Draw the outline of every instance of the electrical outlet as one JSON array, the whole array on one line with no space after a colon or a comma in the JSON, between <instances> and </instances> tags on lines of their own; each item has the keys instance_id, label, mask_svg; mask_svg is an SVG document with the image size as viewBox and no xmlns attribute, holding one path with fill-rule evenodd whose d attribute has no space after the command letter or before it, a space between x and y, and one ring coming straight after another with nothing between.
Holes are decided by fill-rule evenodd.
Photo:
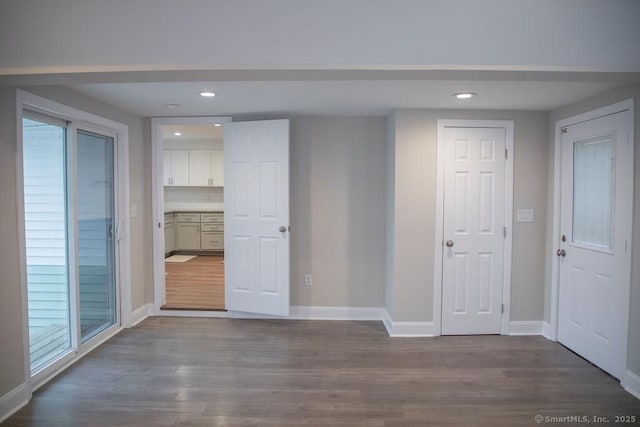
<instances>
[{"instance_id":1,"label":"electrical outlet","mask_svg":"<svg viewBox=\"0 0 640 427\"><path fill-rule=\"evenodd\" d=\"M307 286L312 286L312 275L310 274L305 274L304 279L304 285Z\"/></svg>"}]
</instances>

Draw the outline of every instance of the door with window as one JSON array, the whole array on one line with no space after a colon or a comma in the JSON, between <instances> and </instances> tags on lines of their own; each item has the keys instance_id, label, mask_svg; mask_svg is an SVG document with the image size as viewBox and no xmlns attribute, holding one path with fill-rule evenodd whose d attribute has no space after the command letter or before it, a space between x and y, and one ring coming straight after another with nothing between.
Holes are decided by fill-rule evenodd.
<instances>
[{"instance_id":1,"label":"door with window","mask_svg":"<svg viewBox=\"0 0 640 427\"><path fill-rule=\"evenodd\" d=\"M87 343L118 324L116 241L114 167L115 137L85 125L81 126L31 111L24 111L22 123L22 139L28 315L31 370L33 376L70 354L76 353Z\"/></svg>"},{"instance_id":2,"label":"door with window","mask_svg":"<svg viewBox=\"0 0 640 427\"><path fill-rule=\"evenodd\" d=\"M621 378L625 364L629 306L632 197L632 156L630 133L631 116L629 110L568 126L562 130L562 151L560 244L557 253L560 263L559 309L558 338L560 342L616 377Z\"/></svg>"}]
</instances>

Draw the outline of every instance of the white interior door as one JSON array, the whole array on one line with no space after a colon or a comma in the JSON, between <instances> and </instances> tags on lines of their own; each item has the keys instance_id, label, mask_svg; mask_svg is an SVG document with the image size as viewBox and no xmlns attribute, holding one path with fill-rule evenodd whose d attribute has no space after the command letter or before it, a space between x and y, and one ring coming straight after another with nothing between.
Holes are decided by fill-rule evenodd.
<instances>
[{"instance_id":1,"label":"white interior door","mask_svg":"<svg viewBox=\"0 0 640 427\"><path fill-rule=\"evenodd\" d=\"M289 120L271 120L263 121L225 123L224 128L225 238L225 303L227 310L278 315L289 315L289 309Z\"/></svg>"},{"instance_id":2,"label":"white interior door","mask_svg":"<svg viewBox=\"0 0 640 427\"><path fill-rule=\"evenodd\" d=\"M560 261L559 311L558 338L560 342L616 377L621 378L625 364L629 306L632 180L632 157L629 126L630 112L625 111L563 128L562 141L561 232L558 254Z\"/></svg>"},{"instance_id":3,"label":"white interior door","mask_svg":"<svg viewBox=\"0 0 640 427\"><path fill-rule=\"evenodd\" d=\"M477 128L445 127L444 214L442 292L442 335L473 334L497 334L501 333L503 273L505 242L505 222L506 128Z\"/></svg>"}]
</instances>

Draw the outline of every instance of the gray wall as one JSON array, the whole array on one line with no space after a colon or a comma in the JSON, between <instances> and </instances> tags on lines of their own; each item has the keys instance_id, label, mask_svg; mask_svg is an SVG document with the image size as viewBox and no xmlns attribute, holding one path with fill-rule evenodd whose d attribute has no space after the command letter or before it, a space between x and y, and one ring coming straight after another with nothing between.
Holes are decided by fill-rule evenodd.
<instances>
[{"instance_id":1,"label":"gray wall","mask_svg":"<svg viewBox=\"0 0 640 427\"><path fill-rule=\"evenodd\" d=\"M313 117L295 117L291 122L291 306L357 306L380 307L384 305L385 201L386 169L385 118L351 117ZM304 286L304 273L313 273L313 287Z\"/></svg>"},{"instance_id":2,"label":"gray wall","mask_svg":"<svg viewBox=\"0 0 640 427\"><path fill-rule=\"evenodd\" d=\"M637 101L640 97L640 84L620 87L602 94L553 111L550 115L549 126L549 138L553 145L555 129L555 123L559 120L630 98L635 99L635 110L634 127L635 131L634 160L634 192L632 254L631 289L630 304L629 335L627 361L627 369L640 375L640 107ZM545 320L549 322L550 314L550 285L551 279L550 268L551 258L547 257L545 296ZM553 187L553 175L554 153L552 149L549 154L549 165L550 171L548 187L548 203L552 213L552 207L554 194ZM547 231L547 253L551 253L554 248L554 241L550 225Z\"/></svg>"},{"instance_id":3,"label":"gray wall","mask_svg":"<svg viewBox=\"0 0 640 427\"><path fill-rule=\"evenodd\" d=\"M514 208L534 208L536 216L535 223L513 223L512 289L511 294L511 320L543 320L545 234L547 213L546 204L548 161L548 125L547 114L543 112L525 112L462 110L397 110L390 120L395 127L395 131L388 143L395 146L395 211L395 218L387 218L387 225L395 228L394 266L392 292L393 301L389 304L390 293L387 291L387 302L392 308L393 321L429 322L433 320L433 291L435 224L437 119L475 119L514 120L515 127Z\"/></svg>"},{"instance_id":4,"label":"gray wall","mask_svg":"<svg viewBox=\"0 0 640 427\"><path fill-rule=\"evenodd\" d=\"M23 331L18 241L18 230L16 190L16 96L15 89L9 88L0 88L0 179L2 183L2 203L0 203L0 268L0 340L2 347L0 361L0 398L20 385L24 382Z\"/></svg>"}]
</instances>

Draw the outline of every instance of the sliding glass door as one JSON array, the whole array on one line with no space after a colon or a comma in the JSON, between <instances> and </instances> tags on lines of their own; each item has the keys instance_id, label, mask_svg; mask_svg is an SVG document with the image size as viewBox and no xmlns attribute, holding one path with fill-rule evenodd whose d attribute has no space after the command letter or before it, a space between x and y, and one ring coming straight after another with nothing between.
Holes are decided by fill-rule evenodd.
<instances>
[{"instance_id":1,"label":"sliding glass door","mask_svg":"<svg viewBox=\"0 0 640 427\"><path fill-rule=\"evenodd\" d=\"M23 119L23 169L29 336L32 376L71 353L78 353L89 341L118 324L116 245L117 225L115 214L114 137L86 126L80 126L37 113L25 112Z\"/></svg>"},{"instance_id":2,"label":"sliding glass door","mask_svg":"<svg viewBox=\"0 0 640 427\"><path fill-rule=\"evenodd\" d=\"M23 162L26 264L28 288L28 310L31 371L35 372L53 360L72 350L70 309L71 299L69 280L66 173L67 130L66 122L51 120L35 120L23 118Z\"/></svg>"},{"instance_id":3,"label":"sliding glass door","mask_svg":"<svg viewBox=\"0 0 640 427\"><path fill-rule=\"evenodd\" d=\"M78 275L81 340L84 342L115 323L116 318L115 257L114 186L113 166L114 160L114 150L113 137L78 129L76 136L76 186L78 261Z\"/></svg>"}]
</instances>

